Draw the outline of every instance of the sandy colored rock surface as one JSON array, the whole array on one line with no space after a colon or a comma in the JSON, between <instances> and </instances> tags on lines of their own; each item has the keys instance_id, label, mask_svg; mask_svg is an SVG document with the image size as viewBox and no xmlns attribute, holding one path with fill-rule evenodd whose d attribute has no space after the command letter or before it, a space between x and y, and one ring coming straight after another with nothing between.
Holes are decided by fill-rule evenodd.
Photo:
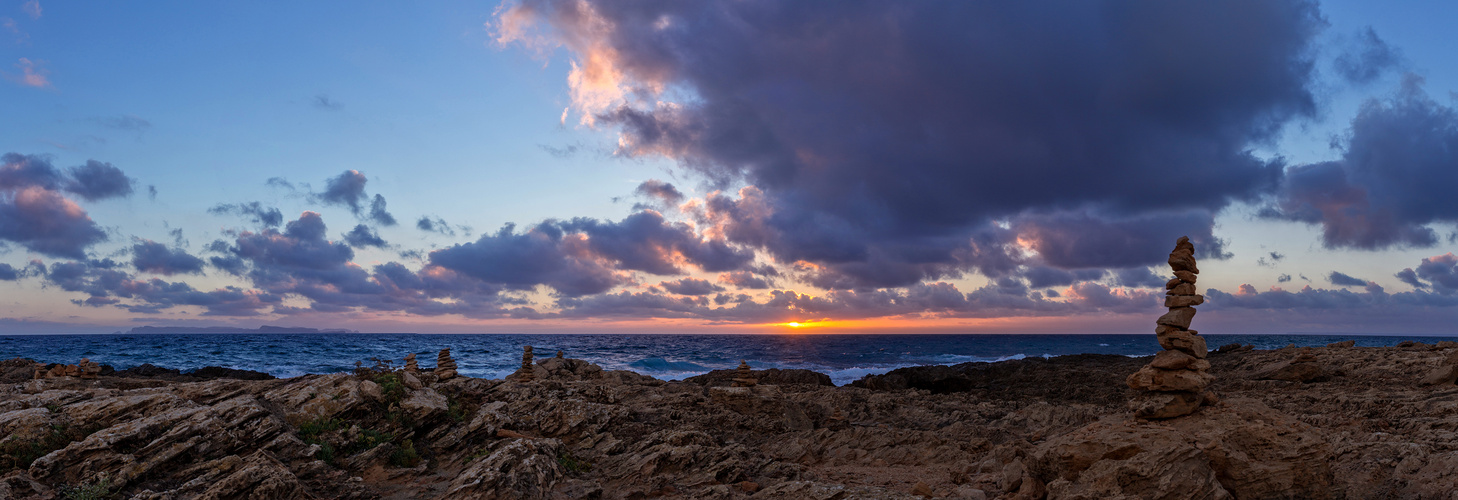
<instances>
[{"instance_id":1,"label":"sandy colored rock surface","mask_svg":"<svg viewBox=\"0 0 1458 500\"><path fill-rule=\"evenodd\" d=\"M105 483L118 498L159 499L266 498L1060 498L1441 498L1458 488L1458 429L1458 387L1449 381L1419 386L1425 375L1449 364L1458 349L1414 345L1407 348L1332 347L1311 350L1327 377L1305 382L1263 378L1274 366L1291 365L1298 351L1231 350L1206 357L1216 397L1187 416L1151 422L1133 418L1129 401L1143 398L1123 381L1156 358L1087 355L906 369L857 381L856 387L831 387L804 373L784 376L802 383L769 384L765 375L756 387L727 387L727 374L677 383L604 370L584 360L546 357L534 365L534 382L512 382L458 377L413 390L400 381L401 372L307 376L290 379L171 382L104 375L95 380L56 378L0 384L0 498L59 498L65 488Z\"/></svg>"}]
</instances>

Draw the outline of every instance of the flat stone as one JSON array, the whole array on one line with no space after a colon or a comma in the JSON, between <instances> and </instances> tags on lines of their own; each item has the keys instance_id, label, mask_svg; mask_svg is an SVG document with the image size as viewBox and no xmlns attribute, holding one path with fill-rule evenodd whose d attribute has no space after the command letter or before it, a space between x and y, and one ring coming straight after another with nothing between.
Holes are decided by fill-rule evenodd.
<instances>
[{"instance_id":1,"label":"flat stone","mask_svg":"<svg viewBox=\"0 0 1458 500\"><path fill-rule=\"evenodd\" d=\"M1214 380L1214 376L1207 373L1191 370L1163 370L1146 366L1126 378L1126 383L1131 389L1164 392L1188 392L1197 393L1202 391Z\"/></svg>"},{"instance_id":2,"label":"flat stone","mask_svg":"<svg viewBox=\"0 0 1458 500\"><path fill-rule=\"evenodd\" d=\"M1169 370L1183 369L1199 359L1191 355L1177 350L1164 350L1155 355L1154 359L1149 364L1149 366L1160 369Z\"/></svg>"},{"instance_id":3,"label":"flat stone","mask_svg":"<svg viewBox=\"0 0 1458 500\"><path fill-rule=\"evenodd\" d=\"M1184 282L1177 278L1173 278L1167 282L1165 286L1167 290L1173 289Z\"/></svg>"},{"instance_id":4,"label":"flat stone","mask_svg":"<svg viewBox=\"0 0 1458 500\"><path fill-rule=\"evenodd\" d=\"M1354 347L1357 341L1353 340L1348 340L1346 341L1336 342L1327 344L1327 347L1332 348L1345 348Z\"/></svg>"},{"instance_id":5,"label":"flat stone","mask_svg":"<svg viewBox=\"0 0 1458 500\"><path fill-rule=\"evenodd\" d=\"M1179 350L1198 358L1203 359L1207 357L1208 353L1205 339L1197 335L1197 332L1181 330L1169 330L1157 336L1160 346L1168 350Z\"/></svg>"},{"instance_id":6,"label":"flat stone","mask_svg":"<svg viewBox=\"0 0 1458 500\"><path fill-rule=\"evenodd\" d=\"M1158 318L1157 324L1160 325L1174 326L1183 329L1188 329L1197 311L1190 307L1175 307L1170 309L1167 313Z\"/></svg>"},{"instance_id":7,"label":"flat stone","mask_svg":"<svg viewBox=\"0 0 1458 500\"><path fill-rule=\"evenodd\" d=\"M1174 273L1175 277L1180 280L1189 283L1197 283L1197 278L1196 273L1188 271L1176 270Z\"/></svg>"},{"instance_id":8,"label":"flat stone","mask_svg":"<svg viewBox=\"0 0 1458 500\"><path fill-rule=\"evenodd\" d=\"M1199 394L1178 392L1174 393L1144 393L1130 401L1129 407L1134 413L1135 417L1143 419L1165 419L1178 417L1191 414L1199 408L1203 398Z\"/></svg>"},{"instance_id":9,"label":"flat stone","mask_svg":"<svg viewBox=\"0 0 1458 500\"><path fill-rule=\"evenodd\" d=\"M1168 289L1166 293L1169 296L1181 296L1196 295L1197 292L1194 284L1192 283L1179 282L1176 286Z\"/></svg>"},{"instance_id":10,"label":"flat stone","mask_svg":"<svg viewBox=\"0 0 1458 500\"><path fill-rule=\"evenodd\" d=\"M1188 307L1203 304L1205 298L1201 295L1172 295L1166 297L1164 306L1169 308Z\"/></svg>"}]
</instances>

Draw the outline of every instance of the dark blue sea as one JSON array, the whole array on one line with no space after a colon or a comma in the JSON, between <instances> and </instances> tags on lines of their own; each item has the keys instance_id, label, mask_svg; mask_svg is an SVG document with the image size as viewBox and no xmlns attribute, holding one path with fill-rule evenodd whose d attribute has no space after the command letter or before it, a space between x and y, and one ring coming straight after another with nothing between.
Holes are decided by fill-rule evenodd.
<instances>
[{"instance_id":1,"label":"dark blue sea","mask_svg":"<svg viewBox=\"0 0 1458 500\"><path fill-rule=\"evenodd\" d=\"M372 358L392 360L398 367L407 353L416 353L421 366L433 366L438 349L450 347L461 373L474 377L501 378L519 367L523 346L532 345L538 357L552 356L560 349L569 357L588 360L609 369L625 369L667 380L684 378L712 370L734 368L742 358L756 368L803 368L825 373L839 386L868 374L883 373L900 367L1092 353L1145 356L1159 351L1154 335L1045 334L1026 335L998 334L771 335L523 334L110 334L102 335L0 335L0 359L23 357L46 362L76 363L82 357L123 370L145 363L187 371L210 365L259 371L282 377L349 371ZM1390 346L1408 338L1430 343L1458 337L1327 335L1212 335L1205 335L1211 348L1230 343L1252 344L1259 349L1274 349L1294 343L1298 346L1320 346L1354 338L1359 346Z\"/></svg>"}]
</instances>

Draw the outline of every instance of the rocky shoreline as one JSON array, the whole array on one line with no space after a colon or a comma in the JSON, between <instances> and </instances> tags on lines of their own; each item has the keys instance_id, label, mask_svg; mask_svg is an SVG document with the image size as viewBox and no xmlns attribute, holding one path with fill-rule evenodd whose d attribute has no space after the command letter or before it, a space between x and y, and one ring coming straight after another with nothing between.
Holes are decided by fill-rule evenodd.
<instances>
[{"instance_id":1,"label":"rocky shoreline","mask_svg":"<svg viewBox=\"0 0 1458 500\"><path fill-rule=\"evenodd\" d=\"M1134 419L1127 403L1140 395L1124 381L1153 358L1085 355L899 369L836 388L826 375L802 370L751 370L747 388L744 374L726 369L681 381L664 381L567 357L540 358L502 381L379 364L347 373L245 381L246 372L183 374L160 369L103 372L93 379L65 376L37 379L33 360L0 361L0 498L112 498L157 499L228 498L625 498L1448 498L1458 483L1458 345L1411 343L1397 347L1331 347L1261 351L1229 345L1208 353L1214 401L1185 416L1161 420Z\"/></svg>"}]
</instances>

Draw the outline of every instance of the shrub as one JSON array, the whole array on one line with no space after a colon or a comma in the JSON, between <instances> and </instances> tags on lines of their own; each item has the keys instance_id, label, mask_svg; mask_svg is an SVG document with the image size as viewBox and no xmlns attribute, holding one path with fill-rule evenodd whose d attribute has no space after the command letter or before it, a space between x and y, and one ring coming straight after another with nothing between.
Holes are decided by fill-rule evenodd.
<instances>
[{"instance_id":1,"label":"shrub","mask_svg":"<svg viewBox=\"0 0 1458 500\"><path fill-rule=\"evenodd\" d=\"M403 441L397 449L390 456L389 461L392 466L404 468L409 468L417 466L420 463L421 459L414 447L412 441L408 439Z\"/></svg>"}]
</instances>

